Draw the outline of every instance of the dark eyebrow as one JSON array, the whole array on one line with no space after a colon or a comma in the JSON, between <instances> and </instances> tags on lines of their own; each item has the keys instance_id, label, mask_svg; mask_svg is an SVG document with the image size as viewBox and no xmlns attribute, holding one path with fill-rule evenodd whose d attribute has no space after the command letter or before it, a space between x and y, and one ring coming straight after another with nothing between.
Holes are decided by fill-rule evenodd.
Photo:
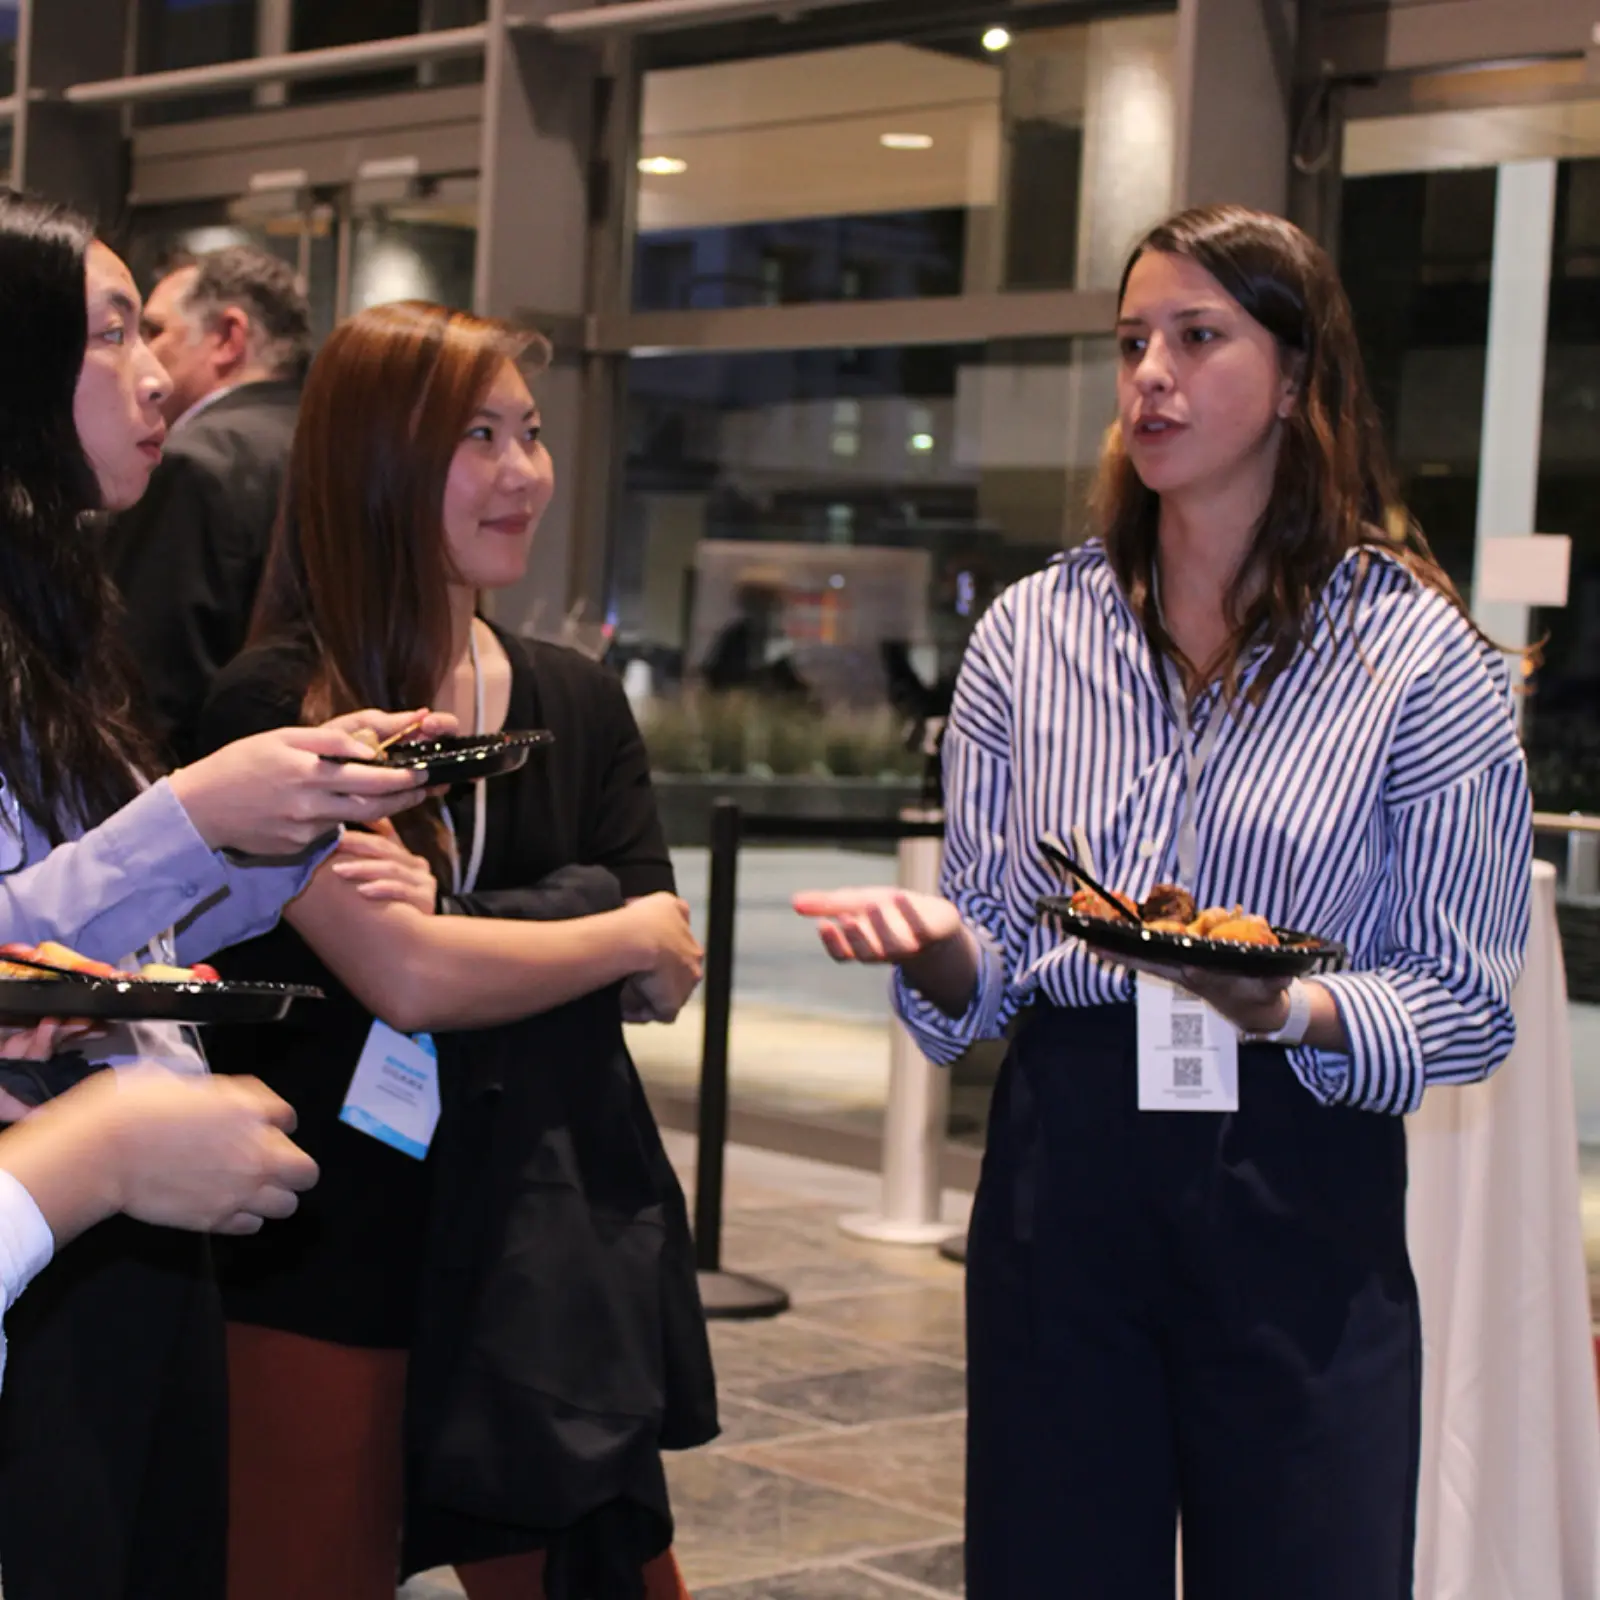
<instances>
[{"instance_id":1,"label":"dark eyebrow","mask_svg":"<svg viewBox=\"0 0 1600 1600\"><path fill-rule=\"evenodd\" d=\"M1186 308L1173 314L1173 321L1192 321L1221 314L1224 308L1219 305ZM1120 328L1126 326L1144 326L1147 319L1135 316L1119 317L1116 326Z\"/></svg>"},{"instance_id":2,"label":"dark eyebrow","mask_svg":"<svg viewBox=\"0 0 1600 1600\"><path fill-rule=\"evenodd\" d=\"M107 301L110 308L133 320L138 320L140 316L139 304L122 290L114 289L108 292Z\"/></svg>"},{"instance_id":3,"label":"dark eyebrow","mask_svg":"<svg viewBox=\"0 0 1600 1600\"><path fill-rule=\"evenodd\" d=\"M492 420L499 420L506 414L491 407L486 406L478 408L475 417L486 417ZM525 422L538 418L539 414L538 407L534 405L524 410L520 420Z\"/></svg>"}]
</instances>

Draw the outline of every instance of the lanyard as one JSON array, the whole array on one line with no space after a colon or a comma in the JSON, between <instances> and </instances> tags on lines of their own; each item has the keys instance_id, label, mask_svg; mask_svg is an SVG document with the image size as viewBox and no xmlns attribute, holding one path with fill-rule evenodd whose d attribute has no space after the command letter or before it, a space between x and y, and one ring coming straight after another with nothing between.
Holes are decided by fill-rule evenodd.
<instances>
[{"instance_id":1,"label":"lanyard","mask_svg":"<svg viewBox=\"0 0 1600 1600\"><path fill-rule=\"evenodd\" d=\"M461 870L460 852L453 818L447 803L442 808L444 820L451 841L452 879L452 893L458 895L472 892L476 884L484 853L486 826L486 795L485 780L481 778L474 783L474 816L470 857L465 876ZM476 735L482 733L485 716L485 689L474 621L469 633L469 648L474 680L474 717L472 733Z\"/></svg>"},{"instance_id":2,"label":"lanyard","mask_svg":"<svg viewBox=\"0 0 1600 1600\"><path fill-rule=\"evenodd\" d=\"M1178 669L1169 657L1163 656L1162 665L1176 720L1185 763L1185 786L1178 831L1177 856L1177 882L1194 893L1198 853L1198 794L1201 775L1215 748L1227 712L1219 699L1214 706L1206 729L1196 742L1191 739L1188 696Z\"/></svg>"}]
</instances>

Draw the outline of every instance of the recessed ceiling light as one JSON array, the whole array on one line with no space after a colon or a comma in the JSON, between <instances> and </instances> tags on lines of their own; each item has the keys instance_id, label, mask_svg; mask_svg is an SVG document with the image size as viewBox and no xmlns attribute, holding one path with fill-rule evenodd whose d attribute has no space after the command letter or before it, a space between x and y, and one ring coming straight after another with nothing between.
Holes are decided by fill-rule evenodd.
<instances>
[{"instance_id":1,"label":"recessed ceiling light","mask_svg":"<svg viewBox=\"0 0 1600 1600\"><path fill-rule=\"evenodd\" d=\"M1012 36L1007 28L999 26L988 28L983 34L981 40L983 47L990 52L999 52L1005 50L1012 42Z\"/></svg>"},{"instance_id":2,"label":"recessed ceiling light","mask_svg":"<svg viewBox=\"0 0 1600 1600\"><path fill-rule=\"evenodd\" d=\"M679 175L687 170L687 163L684 159L667 156L653 156L640 159L637 164L639 172L651 175Z\"/></svg>"},{"instance_id":3,"label":"recessed ceiling light","mask_svg":"<svg viewBox=\"0 0 1600 1600\"><path fill-rule=\"evenodd\" d=\"M900 132L887 132L880 135L880 144L886 148L898 150L922 150L930 148L934 142L932 136L920 133Z\"/></svg>"}]
</instances>

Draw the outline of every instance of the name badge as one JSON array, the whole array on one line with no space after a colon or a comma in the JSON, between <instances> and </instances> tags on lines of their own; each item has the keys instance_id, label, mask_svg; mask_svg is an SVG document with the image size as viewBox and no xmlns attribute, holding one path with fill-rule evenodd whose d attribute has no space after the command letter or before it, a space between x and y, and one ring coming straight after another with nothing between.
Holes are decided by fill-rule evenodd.
<instances>
[{"instance_id":1,"label":"name badge","mask_svg":"<svg viewBox=\"0 0 1600 1600\"><path fill-rule=\"evenodd\" d=\"M1238 1030L1202 1000L1177 985L1143 972L1136 975L1138 1053L1138 1105L1140 1110L1227 1112L1238 1110Z\"/></svg>"},{"instance_id":2,"label":"name badge","mask_svg":"<svg viewBox=\"0 0 1600 1600\"><path fill-rule=\"evenodd\" d=\"M354 1072L340 1115L341 1121L415 1159L425 1158L440 1116L437 1052L429 1034L404 1035L375 1019Z\"/></svg>"}]
</instances>

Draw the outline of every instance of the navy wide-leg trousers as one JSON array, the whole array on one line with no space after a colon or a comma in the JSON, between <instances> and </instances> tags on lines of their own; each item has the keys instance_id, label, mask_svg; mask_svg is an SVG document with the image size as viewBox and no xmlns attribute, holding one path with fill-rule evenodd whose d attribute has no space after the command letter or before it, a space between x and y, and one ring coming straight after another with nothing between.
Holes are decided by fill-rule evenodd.
<instances>
[{"instance_id":1,"label":"navy wide-leg trousers","mask_svg":"<svg viewBox=\"0 0 1600 1600\"><path fill-rule=\"evenodd\" d=\"M1175 1528L1181 1515L1184 1600L1407 1600L1411 1595L1421 1382L1417 1300L1405 1242L1405 1131L1400 1119L1317 1104L1276 1047L1240 1046L1240 1108L1235 1114L1138 1111L1134 1007L1039 1008L1021 1029L998 1083L968 1249L969 1395L967 1593L971 1600L1171 1600L1175 1587Z\"/></svg>"}]
</instances>

